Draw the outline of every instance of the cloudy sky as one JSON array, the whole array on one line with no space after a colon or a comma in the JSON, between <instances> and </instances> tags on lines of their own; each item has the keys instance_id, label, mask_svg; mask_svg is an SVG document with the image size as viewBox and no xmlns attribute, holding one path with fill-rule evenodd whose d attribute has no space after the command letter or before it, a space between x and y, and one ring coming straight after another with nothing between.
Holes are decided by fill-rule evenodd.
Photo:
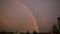
<instances>
[{"instance_id":1,"label":"cloudy sky","mask_svg":"<svg viewBox=\"0 0 60 34\"><path fill-rule=\"evenodd\" d=\"M4 10L2 12L4 16L8 15L8 16L11 16L12 15L13 17L12 18L15 19L16 18L18 20L16 17L17 15L19 19L20 16L18 16L20 14L20 15L25 13L22 12L22 13L19 12L21 10L21 11L30 11L32 15L33 15L36 21L36 23L38 24L38 29L39 29L39 32L48 32L51 31L52 27L54 24L57 24L57 17L60 16L60 10L59 10L60 8L59 8L59 1L58 0L18 0L19 2L18 3L16 2L16 4L15 3L13 3L14 1L13 0L12 1L9 1L7 2L7 0L5 1L5 0L3 0L4 2L2 2L3 9L5 7L5 8L7 7L10 8L10 9L8 9L9 10L5 9L5 10L8 10L4 12ZM19 2L22 2L20 3L21 5L20 8L18 8L20 6L18 5ZM27 7L28 9L25 9L21 7ZM12 12L12 11L16 11L16 12ZM15 13L19 13L16 15ZM25 19L27 18L28 21L28 18L26 17ZM9 7L9 4L11 7ZM4 13L5 13L6 15L4 15ZM16 7L17 5L18 7ZM18 8L17 10L16 8ZM21 8L23 9L21 10ZM6 5L6 4L8 4ZM24 5L22 6L22 5ZM15 7L15 9L14 8ZM11 9L11 8L13 8ZM22 16L22 17L24 17ZM17 1L17 0L16 0ZM6 3L5 3L6 2ZM22 4L21 3L22 3ZM8 6L7 5L8 5ZM15 5L15 6L14 5ZM14 7L13 7L14 6ZM2 8L1 8L2 9ZM11 10L10 10L11 9ZM13 9L13 10L12 9ZM8 12L9 11L9 12ZM18 12L17 11L18 11ZM7 12L8 12L8 13ZM9 14L10 13L10 14ZM12 14L11 13L12 13ZM14 14L15 14L15 15ZM13 15L14 15L14 16ZM13 18L14 17L14 18ZM15 21L14 22L15 22Z\"/></svg>"}]
</instances>

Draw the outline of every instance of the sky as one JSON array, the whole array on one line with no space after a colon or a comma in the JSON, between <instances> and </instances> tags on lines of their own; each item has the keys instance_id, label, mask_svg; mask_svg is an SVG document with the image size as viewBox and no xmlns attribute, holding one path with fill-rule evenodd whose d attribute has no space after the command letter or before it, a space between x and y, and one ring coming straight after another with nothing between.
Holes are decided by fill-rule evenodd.
<instances>
[{"instance_id":1,"label":"sky","mask_svg":"<svg viewBox=\"0 0 60 34\"><path fill-rule=\"evenodd\" d=\"M60 16L60 12L59 8L60 10L59 5L59 1L57 0L21 0L22 2L23 3L29 8L34 16L35 16L39 29L40 32L48 32L52 30L52 26L55 24L57 24L57 17Z\"/></svg>"},{"instance_id":2,"label":"sky","mask_svg":"<svg viewBox=\"0 0 60 34\"><path fill-rule=\"evenodd\" d=\"M16 16L18 16L18 15L24 15L24 13L23 12L21 13L19 12L21 8L22 8L22 10L21 11L25 10L25 11L30 11L31 13L34 16L34 18L36 20L36 22L38 25L39 32L51 32L52 31L52 27L54 24L57 24L57 17L60 16L60 10L59 10L60 8L59 8L59 1L58 0L18 0L19 1L18 3L20 2L22 3L21 6L16 3L16 4L14 3L14 5L13 5L13 3L14 1L12 0L12 3L9 1L9 3L11 3L11 4L8 4L8 2L5 3L5 5L3 5L4 7L3 8L5 7L5 8L7 7L10 8L11 10L10 10L10 12L8 12L9 11L9 9L7 10L7 9L4 9L7 10L5 14L9 14L9 16L11 16L12 17L13 16L13 17L15 17L14 19L16 18ZM21 7L22 5L23 4L23 7L25 6L25 7L27 7L28 9L24 9ZM12 11L18 11L18 12L12 12ZM6 6L6 4L8 4L8 6ZM15 9L14 9L14 7L13 7L15 5ZM3 0L4 1L3 3L6 2ZM9 5L10 5L11 7L9 7ZM15 13L18 13L17 15ZM18 6L18 7L16 7L16 6ZM20 8L18 8L20 6ZM17 10L16 8L18 8ZM4 13L3 11L2 13ZM16 0L16 1L18 1ZM11 8L13 8L11 9ZM11 14L11 13L13 13ZM18 18L20 18L18 17ZM7 1L7 0L6 1ZM17 5L16 5L17 4ZM13 5L13 6L12 6ZM5 7L6 6L6 7ZM12 9L13 9L13 10ZM15 10L16 9L16 10ZM8 12L8 13L7 12ZM10 14L9 14L10 13ZM23 13L23 14L22 14ZM12 15L12 16L11 16ZM13 15L14 15L14 16ZM24 17L24 16L23 16ZM27 18L28 19L28 18ZM18 20L18 19L17 20ZM15 22L15 21L14 22Z\"/></svg>"},{"instance_id":3,"label":"sky","mask_svg":"<svg viewBox=\"0 0 60 34\"><path fill-rule=\"evenodd\" d=\"M26 31L24 32L29 31L34 31L34 30L38 32L38 27L35 19L31 12L24 4L17 0L4 0L6 1L2 0L1 3L1 9L0 22L0 31L7 31L12 32L10 31L14 32L17 31L22 32Z\"/></svg>"}]
</instances>

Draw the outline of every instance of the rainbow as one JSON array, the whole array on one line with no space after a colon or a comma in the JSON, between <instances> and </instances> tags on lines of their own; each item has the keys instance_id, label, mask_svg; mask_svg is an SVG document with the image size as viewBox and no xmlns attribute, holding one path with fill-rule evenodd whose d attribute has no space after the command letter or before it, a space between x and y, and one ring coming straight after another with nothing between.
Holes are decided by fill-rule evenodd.
<instances>
[{"instance_id":1,"label":"rainbow","mask_svg":"<svg viewBox=\"0 0 60 34\"><path fill-rule=\"evenodd\" d=\"M38 26L34 16L26 5L24 5L22 2L19 2L18 0L8 0L8 3L7 0L6 1L2 1L3 5L2 5L2 10L1 10L2 11L1 14L2 16L0 17L1 19L2 24L4 24L4 25L0 25L6 27L5 29L7 29L7 31L16 31L17 30L17 31L25 31L26 30L27 31L27 30L30 31L31 30L31 31L34 31L34 30L38 32ZM6 3L6 5L3 4ZM3 2L5 2L3 3ZM10 3L12 3L10 4ZM22 21L22 20L24 20ZM12 1L12 2L11 1ZM24 23L25 22L25 23ZM24 28L24 29L23 29Z\"/></svg>"}]
</instances>

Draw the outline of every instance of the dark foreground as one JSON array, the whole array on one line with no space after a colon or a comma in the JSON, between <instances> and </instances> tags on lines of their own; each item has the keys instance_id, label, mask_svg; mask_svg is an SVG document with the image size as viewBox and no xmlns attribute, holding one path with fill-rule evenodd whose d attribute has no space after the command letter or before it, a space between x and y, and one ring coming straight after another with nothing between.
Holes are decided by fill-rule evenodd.
<instances>
[{"instance_id":1,"label":"dark foreground","mask_svg":"<svg viewBox=\"0 0 60 34\"><path fill-rule=\"evenodd\" d=\"M9 32L3 31L5 32L0 32L0 34L60 34L58 32L52 33L54 32L50 33L52 32L48 33L39 33L35 32L35 31L31 33L27 31L28 32L23 33L25 32L16 32L18 31L14 32Z\"/></svg>"}]
</instances>

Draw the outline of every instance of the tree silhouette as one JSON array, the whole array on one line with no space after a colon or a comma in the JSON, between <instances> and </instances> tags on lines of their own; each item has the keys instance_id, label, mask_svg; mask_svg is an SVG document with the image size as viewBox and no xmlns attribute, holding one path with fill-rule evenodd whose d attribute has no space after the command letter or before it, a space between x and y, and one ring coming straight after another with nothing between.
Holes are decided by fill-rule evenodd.
<instances>
[{"instance_id":1,"label":"tree silhouette","mask_svg":"<svg viewBox=\"0 0 60 34\"><path fill-rule=\"evenodd\" d=\"M30 34L28 30L26 33L26 34Z\"/></svg>"},{"instance_id":2,"label":"tree silhouette","mask_svg":"<svg viewBox=\"0 0 60 34\"><path fill-rule=\"evenodd\" d=\"M13 34L13 32L7 32L7 34Z\"/></svg>"},{"instance_id":3,"label":"tree silhouette","mask_svg":"<svg viewBox=\"0 0 60 34\"><path fill-rule=\"evenodd\" d=\"M18 31L15 32L18 33Z\"/></svg>"},{"instance_id":4,"label":"tree silhouette","mask_svg":"<svg viewBox=\"0 0 60 34\"><path fill-rule=\"evenodd\" d=\"M56 34L58 34L58 30L56 25L53 25L52 30L53 28L53 33Z\"/></svg>"},{"instance_id":5,"label":"tree silhouette","mask_svg":"<svg viewBox=\"0 0 60 34\"><path fill-rule=\"evenodd\" d=\"M4 34L7 34L7 32L5 31L1 32Z\"/></svg>"},{"instance_id":6,"label":"tree silhouette","mask_svg":"<svg viewBox=\"0 0 60 34\"><path fill-rule=\"evenodd\" d=\"M59 30L60 28L60 15L57 19L58 20Z\"/></svg>"},{"instance_id":7,"label":"tree silhouette","mask_svg":"<svg viewBox=\"0 0 60 34\"><path fill-rule=\"evenodd\" d=\"M20 32L20 34L24 34L26 33Z\"/></svg>"},{"instance_id":8,"label":"tree silhouette","mask_svg":"<svg viewBox=\"0 0 60 34\"><path fill-rule=\"evenodd\" d=\"M33 34L37 34L36 30L35 32L34 30Z\"/></svg>"},{"instance_id":9,"label":"tree silhouette","mask_svg":"<svg viewBox=\"0 0 60 34\"><path fill-rule=\"evenodd\" d=\"M60 20L60 16L56 19L58 19L59 22Z\"/></svg>"},{"instance_id":10,"label":"tree silhouette","mask_svg":"<svg viewBox=\"0 0 60 34\"><path fill-rule=\"evenodd\" d=\"M60 16L57 18L58 22L58 28L59 26L58 34L59 34L60 30Z\"/></svg>"}]
</instances>

